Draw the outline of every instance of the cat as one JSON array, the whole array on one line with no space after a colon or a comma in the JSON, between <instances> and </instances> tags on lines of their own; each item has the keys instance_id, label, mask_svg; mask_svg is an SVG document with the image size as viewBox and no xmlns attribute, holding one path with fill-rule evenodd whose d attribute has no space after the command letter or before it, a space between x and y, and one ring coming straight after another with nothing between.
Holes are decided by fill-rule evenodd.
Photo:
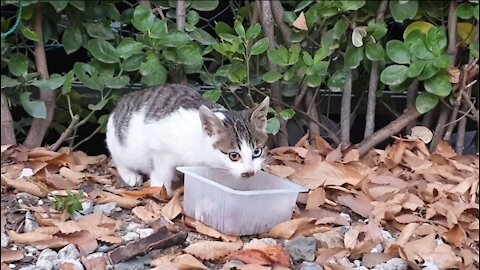
<instances>
[{"instance_id":1,"label":"cat","mask_svg":"<svg viewBox=\"0 0 480 270\"><path fill-rule=\"evenodd\" d=\"M199 93L187 86L176 84L168 84L127 94L119 101L109 118L107 125L106 143L112 158L113 165L117 168L119 175L128 186L137 186L142 184L142 173L150 177L151 186L158 187L164 186L170 198L172 194L172 184L176 166L205 166L225 169L238 178L247 178L256 174L261 168L267 154L267 115L270 101L268 96L254 108L240 111L229 110L218 104L205 101Z\"/></svg>"}]
</instances>

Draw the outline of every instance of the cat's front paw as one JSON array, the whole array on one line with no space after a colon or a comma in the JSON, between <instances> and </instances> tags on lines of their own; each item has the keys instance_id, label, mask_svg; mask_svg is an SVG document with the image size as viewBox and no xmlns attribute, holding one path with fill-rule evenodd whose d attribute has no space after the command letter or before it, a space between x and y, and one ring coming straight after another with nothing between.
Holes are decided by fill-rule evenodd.
<instances>
[{"instance_id":1,"label":"cat's front paw","mask_svg":"<svg viewBox=\"0 0 480 270\"><path fill-rule=\"evenodd\" d=\"M117 167L117 170L120 176L126 185L131 186L129 187L139 186L142 184L142 180L143 180L141 175L129 169L120 167Z\"/></svg>"}]
</instances>

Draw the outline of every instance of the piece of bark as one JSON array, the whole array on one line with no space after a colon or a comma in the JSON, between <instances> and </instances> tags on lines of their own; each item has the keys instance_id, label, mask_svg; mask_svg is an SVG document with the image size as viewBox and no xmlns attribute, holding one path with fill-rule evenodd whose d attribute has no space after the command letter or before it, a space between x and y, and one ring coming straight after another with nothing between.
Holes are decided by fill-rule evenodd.
<instances>
[{"instance_id":1,"label":"piece of bark","mask_svg":"<svg viewBox=\"0 0 480 270\"><path fill-rule=\"evenodd\" d=\"M168 231L167 227L161 227L158 231L147 237L134 242L127 245L119 247L110 252L109 257L113 263L117 263L128 260L137 256L143 255L147 253L153 249L160 249L172 246L181 243L186 240L187 234L186 232L181 232L174 234Z\"/></svg>"}]
</instances>

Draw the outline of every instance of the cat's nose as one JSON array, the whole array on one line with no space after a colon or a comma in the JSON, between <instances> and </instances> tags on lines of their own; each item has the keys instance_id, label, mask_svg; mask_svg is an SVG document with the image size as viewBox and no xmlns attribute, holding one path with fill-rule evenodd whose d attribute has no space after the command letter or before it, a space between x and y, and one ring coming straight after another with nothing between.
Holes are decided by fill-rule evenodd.
<instances>
[{"instance_id":1,"label":"cat's nose","mask_svg":"<svg viewBox=\"0 0 480 270\"><path fill-rule=\"evenodd\" d=\"M250 177L254 176L255 172L254 174L254 171L246 171L248 172L244 172L240 175L243 177Z\"/></svg>"}]
</instances>

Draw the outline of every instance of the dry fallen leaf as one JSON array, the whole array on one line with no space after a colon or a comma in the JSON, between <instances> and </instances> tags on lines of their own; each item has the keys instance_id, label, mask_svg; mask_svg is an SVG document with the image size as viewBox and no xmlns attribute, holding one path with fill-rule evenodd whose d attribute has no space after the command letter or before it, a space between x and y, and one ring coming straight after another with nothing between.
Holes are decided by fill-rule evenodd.
<instances>
[{"instance_id":1,"label":"dry fallen leaf","mask_svg":"<svg viewBox=\"0 0 480 270\"><path fill-rule=\"evenodd\" d=\"M271 232L266 233L265 236L275 238L286 239L290 239L295 233L302 225L311 224L316 220L313 218L299 218L297 219L289 220L276 225L269 231Z\"/></svg>"},{"instance_id":2,"label":"dry fallen leaf","mask_svg":"<svg viewBox=\"0 0 480 270\"><path fill-rule=\"evenodd\" d=\"M172 260L172 263L176 270L207 270L210 268L208 268L197 259L193 256L189 254L183 254L176 257ZM163 269L165 268L160 268Z\"/></svg>"},{"instance_id":3,"label":"dry fallen leaf","mask_svg":"<svg viewBox=\"0 0 480 270\"><path fill-rule=\"evenodd\" d=\"M95 200L97 204L103 204L111 202L115 202L117 206L124 208L130 209L134 207L140 203L140 201L131 197L121 196L109 192L103 191L98 192L99 197L95 199Z\"/></svg>"},{"instance_id":4,"label":"dry fallen leaf","mask_svg":"<svg viewBox=\"0 0 480 270\"><path fill-rule=\"evenodd\" d=\"M82 256L81 259L81 261L84 266L86 270L102 270L107 269L107 257L102 254L101 256L91 257L87 259L87 257Z\"/></svg>"},{"instance_id":5,"label":"dry fallen leaf","mask_svg":"<svg viewBox=\"0 0 480 270\"><path fill-rule=\"evenodd\" d=\"M296 28L300 30L308 31L308 28L305 16L303 12L301 12L297 19L294 21L292 25Z\"/></svg>"},{"instance_id":6,"label":"dry fallen leaf","mask_svg":"<svg viewBox=\"0 0 480 270\"><path fill-rule=\"evenodd\" d=\"M97 249L98 245L97 241L93 235L88 231L84 230L80 231L64 235L60 237L67 241L76 245L79 251L81 256L85 256L93 252Z\"/></svg>"},{"instance_id":7,"label":"dry fallen leaf","mask_svg":"<svg viewBox=\"0 0 480 270\"><path fill-rule=\"evenodd\" d=\"M3 174L2 176L2 180L4 180L7 185L16 189L21 192L25 192L39 197L44 197L47 195L47 191L46 187L42 188L39 187L43 185L40 183L35 183L31 181L27 180L19 179L11 179L3 178Z\"/></svg>"},{"instance_id":8,"label":"dry fallen leaf","mask_svg":"<svg viewBox=\"0 0 480 270\"><path fill-rule=\"evenodd\" d=\"M347 183L353 185L357 185L363 178L359 171L350 163L349 164L335 163L325 161L304 165L302 169L296 172L289 177L291 180L310 189L314 189L323 186L340 186Z\"/></svg>"},{"instance_id":9,"label":"dry fallen leaf","mask_svg":"<svg viewBox=\"0 0 480 270\"><path fill-rule=\"evenodd\" d=\"M242 241L231 242L231 243L216 241L201 241L190 245L184 249L184 251L200 259L205 260L217 260L222 258L240 249L243 245Z\"/></svg>"},{"instance_id":10,"label":"dry fallen leaf","mask_svg":"<svg viewBox=\"0 0 480 270\"><path fill-rule=\"evenodd\" d=\"M233 253L227 256L224 260L233 260L233 259L241 261L247 264L262 265L277 265L287 267L291 267L291 263L290 258L288 254L282 247L278 246L271 246L260 249L244 249Z\"/></svg>"},{"instance_id":11,"label":"dry fallen leaf","mask_svg":"<svg viewBox=\"0 0 480 270\"><path fill-rule=\"evenodd\" d=\"M433 137L433 132L429 129L427 127L421 126L416 126L411 129L411 135L407 138L414 139L419 139L423 141L426 144L430 143Z\"/></svg>"},{"instance_id":12,"label":"dry fallen leaf","mask_svg":"<svg viewBox=\"0 0 480 270\"><path fill-rule=\"evenodd\" d=\"M24 252L20 250L3 250L2 249L0 259L1 257L1 263L8 262L18 261L24 258Z\"/></svg>"},{"instance_id":13,"label":"dry fallen leaf","mask_svg":"<svg viewBox=\"0 0 480 270\"><path fill-rule=\"evenodd\" d=\"M286 178L293 174L295 171L294 169L288 166L280 165L270 165L266 166L266 168L269 173L276 175L282 178Z\"/></svg>"},{"instance_id":14,"label":"dry fallen leaf","mask_svg":"<svg viewBox=\"0 0 480 270\"><path fill-rule=\"evenodd\" d=\"M319 188L309 192L307 200L305 209L308 210L312 210L317 209L322 205L325 203L326 197L325 191L323 188L319 187Z\"/></svg>"},{"instance_id":15,"label":"dry fallen leaf","mask_svg":"<svg viewBox=\"0 0 480 270\"><path fill-rule=\"evenodd\" d=\"M463 229L459 224L456 224L453 228L443 234L443 238L448 242L452 244L457 247L462 247L466 240L467 236L466 232Z\"/></svg>"},{"instance_id":16,"label":"dry fallen leaf","mask_svg":"<svg viewBox=\"0 0 480 270\"><path fill-rule=\"evenodd\" d=\"M179 198L183 192L183 188L181 189L176 191L176 192L169 202L161 209L161 211L165 217L171 220L175 219L183 210L182 203L181 203Z\"/></svg>"},{"instance_id":17,"label":"dry fallen leaf","mask_svg":"<svg viewBox=\"0 0 480 270\"><path fill-rule=\"evenodd\" d=\"M189 226L194 228L197 232L217 239L221 239L227 242L236 242L239 238L235 236L230 236L222 233L206 225L187 216L185 216L183 220L185 224Z\"/></svg>"},{"instance_id":18,"label":"dry fallen leaf","mask_svg":"<svg viewBox=\"0 0 480 270\"><path fill-rule=\"evenodd\" d=\"M452 158L456 156L457 154L453 148L451 147L449 143L445 141L440 141L442 142L438 143L437 147L435 151L435 152L445 158Z\"/></svg>"}]
</instances>

